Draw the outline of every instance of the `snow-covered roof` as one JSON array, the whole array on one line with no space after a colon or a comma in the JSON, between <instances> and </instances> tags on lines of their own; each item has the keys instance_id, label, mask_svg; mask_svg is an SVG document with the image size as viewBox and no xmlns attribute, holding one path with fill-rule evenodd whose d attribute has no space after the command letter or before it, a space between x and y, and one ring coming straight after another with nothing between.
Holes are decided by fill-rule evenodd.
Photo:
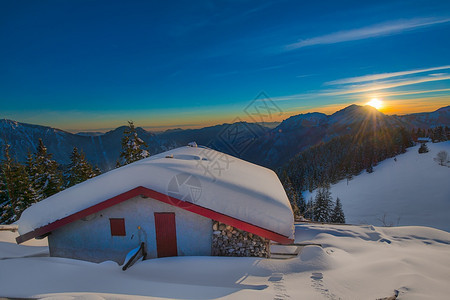
<instances>
[{"instance_id":1,"label":"snow-covered roof","mask_svg":"<svg viewBox=\"0 0 450 300\"><path fill-rule=\"evenodd\" d=\"M24 234L73 214L140 186L186 201L192 202L197 205L282 235L289 238L293 238L293 215L289 201L281 184L276 174L271 170L222 153L205 147L193 147L187 146L174 149L113 170L62 191L26 209L18 222L20 235ZM189 182L181 183L190 176Z\"/></svg>"}]
</instances>

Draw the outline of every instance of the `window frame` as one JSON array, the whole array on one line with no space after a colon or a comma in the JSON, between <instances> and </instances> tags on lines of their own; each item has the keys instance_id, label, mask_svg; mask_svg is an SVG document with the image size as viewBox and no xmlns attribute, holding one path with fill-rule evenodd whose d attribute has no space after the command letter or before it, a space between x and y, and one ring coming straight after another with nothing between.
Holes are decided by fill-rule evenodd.
<instances>
[{"instance_id":1,"label":"window frame","mask_svg":"<svg viewBox=\"0 0 450 300\"><path fill-rule=\"evenodd\" d=\"M112 237L117 236L126 236L125 219L123 218L109 218L110 224L110 233Z\"/></svg>"}]
</instances>

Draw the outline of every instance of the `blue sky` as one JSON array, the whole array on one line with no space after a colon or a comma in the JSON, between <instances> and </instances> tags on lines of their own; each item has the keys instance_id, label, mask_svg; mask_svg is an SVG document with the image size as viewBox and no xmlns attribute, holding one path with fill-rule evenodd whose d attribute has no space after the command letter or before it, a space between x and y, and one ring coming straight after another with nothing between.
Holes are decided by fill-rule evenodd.
<instances>
[{"instance_id":1,"label":"blue sky","mask_svg":"<svg viewBox=\"0 0 450 300\"><path fill-rule=\"evenodd\" d=\"M137 125L154 130L176 127L191 128L232 121L237 117L246 120L244 108L263 90L284 112L280 120L294 114L315 111L330 113L351 103L363 104L376 97L384 101L383 112L400 114L432 110L450 104L450 1L310 1L237 1L1 1L0 9L0 117L51 126L72 131L85 130L106 130L125 124L127 120L134 120Z\"/></svg>"}]
</instances>

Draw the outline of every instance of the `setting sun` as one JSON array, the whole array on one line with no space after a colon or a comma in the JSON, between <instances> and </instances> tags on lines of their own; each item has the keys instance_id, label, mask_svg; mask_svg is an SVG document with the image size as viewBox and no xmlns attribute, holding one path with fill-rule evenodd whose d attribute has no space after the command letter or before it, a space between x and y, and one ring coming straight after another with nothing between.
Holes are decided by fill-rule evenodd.
<instances>
[{"instance_id":1,"label":"setting sun","mask_svg":"<svg viewBox=\"0 0 450 300\"><path fill-rule=\"evenodd\" d=\"M383 105L382 101L376 98L371 99L368 103L367 101L366 105L369 105L377 109L377 110L383 107Z\"/></svg>"}]
</instances>

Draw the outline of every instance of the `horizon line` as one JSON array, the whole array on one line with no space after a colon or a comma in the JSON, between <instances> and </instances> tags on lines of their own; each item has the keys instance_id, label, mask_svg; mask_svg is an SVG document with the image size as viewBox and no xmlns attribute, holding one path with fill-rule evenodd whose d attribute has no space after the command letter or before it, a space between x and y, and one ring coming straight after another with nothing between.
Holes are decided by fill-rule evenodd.
<instances>
[{"instance_id":1,"label":"horizon line","mask_svg":"<svg viewBox=\"0 0 450 300\"><path fill-rule=\"evenodd\" d=\"M322 110L305 110L283 115L285 118L279 121L263 122L257 122L246 120L241 120L236 122L230 121L231 122L213 123L209 124L205 123L201 124L187 124L161 125L149 126L151 125L136 126L136 128L140 128L148 132L157 133L162 133L171 130L190 130L206 128L220 125L231 124L242 122L253 124L263 124L277 123L279 124L285 120L293 116L311 113L322 113L329 116L341 110L354 105L362 107L371 105L354 103L350 104L321 106ZM53 126L27 122L19 121L7 118L1 118L0 120L5 120L24 124L41 126L59 130L73 134L91 133L97 133L101 135L127 125L125 124L115 127L107 127L87 129L64 128ZM375 109L385 115L392 116L401 116L424 113L431 113L443 108L450 106L449 104L430 111L422 111L410 113L395 113L383 112L383 109ZM322 112L330 110L326 107L338 107L336 106L342 107L331 113Z\"/></svg>"}]
</instances>

